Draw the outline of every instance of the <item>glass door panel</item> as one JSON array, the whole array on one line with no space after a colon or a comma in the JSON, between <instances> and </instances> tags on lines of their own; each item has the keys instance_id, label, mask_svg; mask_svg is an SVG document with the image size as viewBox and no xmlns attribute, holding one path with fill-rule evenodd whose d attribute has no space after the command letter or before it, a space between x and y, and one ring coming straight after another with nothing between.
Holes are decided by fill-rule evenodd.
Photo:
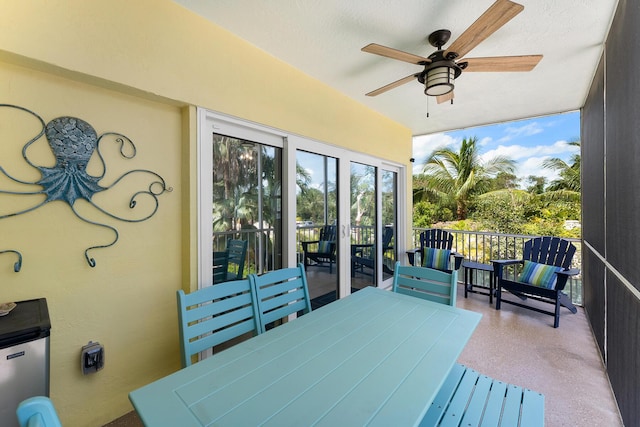
<instances>
[{"instance_id":1,"label":"glass door panel","mask_svg":"<svg viewBox=\"0 0 640 427\"><path fill-rule=\"evenodd\" d=\"M383 232L386 237L383 238L383 281L392 278L394 266L397 259L397 246L396 242L397 235L397 214L398 206L397 187L398 175L395 171L382 170L381 186L382 218Z\"/></svg>"},{"instance_id":2,"label":"glass door panel","mask_svg":"<svg viewBox=\"0 0 640 427\"><path fill-rule=\"evenodd\" d=\"M250 141L213 133L212 205L211 209L214 283L236 277L240 271L240 278L252 273L259 273L280 268L282 264L282 222L281 218L282 158L282 149ZM230 239L235 240L246 241L246 249L243 257L235 265L227 250Z\"/></svg>"},{"instance_id":3,"label":"glass door panel","mask_svg":"<svg viewBox=\"0 0 640 427\"><path fill-rule=\"evenodd\" d=\"M350 163L350 212L351 284L352 290L360 289L367 286L377 286L378 280L378 248L376 228L377 216L376 193L376 178L377 168L373 166L355 162Z\"/></svg>"},{"instance_id":4,"label":"glass door panel","mask_svg":"<svg viewBox=\"0 0 640 427\"><path fill-rule=\"evenodd\" d=\"M317 308L335 300L338 294L338 278L339 264L337 218L338 213L337 170L338 160L334 158L297 149L296 154L296 245L297 261L304 263L313 308Z\"/></svg>"}]
</instances>

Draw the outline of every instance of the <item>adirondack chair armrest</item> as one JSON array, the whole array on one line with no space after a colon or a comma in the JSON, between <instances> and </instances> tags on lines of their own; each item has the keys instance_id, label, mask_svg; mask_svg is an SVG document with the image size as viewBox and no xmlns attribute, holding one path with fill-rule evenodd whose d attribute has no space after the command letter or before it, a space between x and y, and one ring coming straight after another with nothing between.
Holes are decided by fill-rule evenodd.
<instances>
[{"instance_id":1,"label":"adirondack chair armrest","mask_svg":"<svg viewBox=\"0 0 640 427\"><path fill-rule=\"evenodd\" d=\"M563 270L556 272L557 280L555 290L559 291L563 290L566 284L569 277L574 276L580 273L580 270L575 268L571 269Z\"/></svg>"},{"instance_id":2,"label":"adirondack chair armrest","mask_svg":"<svg viewBox=\"0 0 640 427\"><path fill-rule=\"evenodd\" d=\"M454 270L459 270L461 266L463 259L464 261L464 257L462 254L455 252L451 252L451 255L454 256Z\"/></svg>"},{"instance_id":3,"label":"adirondack chair armrest","mask_svg":"<svg viewBox=\"0 0 640 427\"><path fill-rule=\"evenodd\" d=\"M416 248L406 250L405 253L407 254L409 262L410 265L414 265L416 252L417 253L420 252L421 248L420 247L416 247Z\"/></svg>"},{"instance_id":4,"label":"adirondack chair armrest","mask_svg":"<svg viewBox=\"0 0 640 427\"><path fill-rule=\"evenodd\" d=\"M570 268L572 269L562 270L556 273L558 274L565 275L569 277L577 275L580 273L580 270L575 268Z\"/></svg>"},{"instance_id":5,"label":"adirondack chair armrest","mask_svg":"<svg viewBox=\"0 0 640 427\"><path fill-rule=\"evenodd\" d=\"M494 269L494 274L496 278L502 278L502 274L504 266L519 264L523 264L524 262L525 261L521 259L517 260L510 259L508 260L491 260L492 265L493 263Z\"/></svg>"},{"instance_id":6,"label":"adirondack chair armrest","mask_svg":"<svg viewBox=\"0 0 640 427\"><path fill-rule=\"evenodd\" d=\"M371 248L375 245L371 244L352 244L351 246L351 250L352 256L357 255L362 256L364 249L369 248Z\"/></svg>"},{"instance_id":7,"label":"adirondack chair armrest","mask_svg":"<svg viewBox=\"0 0 640 427\"><path fill-rule=\"evenodd\" d=\"M316 241L304 241L300 242L303 248L304 253L305 252L309 252L308 247L310 245L315 244L319 244L320 241L318 240L314 240Z\"/></svg>"}]
</instances>

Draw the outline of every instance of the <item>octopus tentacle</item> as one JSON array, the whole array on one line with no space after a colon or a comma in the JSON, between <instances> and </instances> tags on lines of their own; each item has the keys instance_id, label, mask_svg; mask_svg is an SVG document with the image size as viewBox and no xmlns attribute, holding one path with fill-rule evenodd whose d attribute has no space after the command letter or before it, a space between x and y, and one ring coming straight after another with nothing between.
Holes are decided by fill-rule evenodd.
<instances>
[{"instance_id":1,"label":"octopus tentacle","mask_svg":"<svg viewBox=\"0 0 640 427\"><path fill-rule=\"evenodd\" d=\"M102 179L106 172L106 164L100 149L100 143L103 137L108 136L116 136L115 142L119 143L120 145L119 151L122 156L127 159L131 159L136 156L137 152L136 148L134 144L128 136L119 133L113 132L108 132L99 136L97 140L97 152L100 160L102 164L102 172L97 178ZM129 145L134 152L130 155L125 154L125 145Z\"/></svg>"},{"instance_id":2,"label":"octopus tentacle","mask_svg":"<svg viewBox=\"0 0 640 427\"><path fill-rule=\"evenodd\" d=\"M4 251L0 251L0 254L7 253L13 253L17 255L18 259L18 260L14 265L14 272L18 272L21 270L22 262L22 257L21 253L15 250L2 250Z\"/></svg>"},{"instance_id":3,"label":"octopus tentacle","mask_svg":"<svg viewBox=\"0 0 640 427\"><path fill-rule=\"evenodd\" d=\"M23 146L22 153L23 157L29 165L33 167L38 167L29 160L27 156L26 151L30 145L34 143L37 140L44 135L45 131L46 124L42 118L36 113L26 108L20 106L9 104L0 104L0 107L12 108L24 111L32 115L39 120L42 126L41 130L35 137L30 140Z\"/></svg>"},{"instance_id":4,"label":"octopus tentacle","mask_svg":"<svg viewBox=\"0 0 640 427\"><path fill-rule=\"evenodd\" d=\"M90 267L95 267L96 263L95 259L89 256L89 251L91 250L105 248L115 245L119 238L119 234L117 230L113 227L106 224L99 223L88 219L82 216L78 213L73 205L71 205L71 209L78 218L90 224L99 226L110 229L114 232L115 236L114 240L111 243L102 245L97 245L89 247L84 251L85 257Z\"/></svg>"},{"instance_id":5,"label":"octopus tentacle","mask_svg":"<svg viewBox=\"0 0 640 427\"><path fill-rule=\"evenodd\" d=\"M137 203L136 198L140 195L144 195L151 196L155 203L154 208L150 214L142 218L136 219L129 219L115 215L105 210L91 200L89 201L92 205L105 214L115 219L116 219L128 222L141 222L147 220L155 214L159 206L158 196L164 193L173 191L173 187L167 187L166 183L162 177L156 173L152 171L141 169L136 169L125 173L104 189L110 189L116 185L127 176L134 173L147 173L157 178L157 181L152 181L149 185L148 190L141 190L134 193L129 202L129 206L131 209L135 208Z\"/></svg>"},{"instance_id":6,"label":"octopus tentacle","mask_svg":"<svg viewBox=\"0 0 640 427\"><path fill-rule=\"evenodd\" d=\"M5 190L0 190L0 193L5 194L12 194L23 195L27 195L44 194L42 190L26 192L11 191Z\"/></svg>"},{"instance_id":7,"label":"octopus tentacle","mask_svg":"<svg viewBox=\"0 0 640 427\"><path fill-rule=\"evenodd\" d=\"M37 185L38 181L31 182L27 181L21 180L12 176L6 172L6 171L1 165L0 167L0 172L2 173L8 178L17 183L24 184L33 185ZM11 192L5 191L0 191L1 192L5 193L9 193ZM14 194L23 194L17 192ZM26 193L29 194L31 193Z\"/></svg>"},{"instance_id":8,"label":"octopus tentacle","mask_svg":"<svg viewBox=\"0 0 640 427\"><path fill-rule=\"evenodd\" d=\"M12 217L32 211L42 206L48 202L48 200L44 200L44 201L34 206L18 212L2 215L0 215L0 219ZM39 194L37 193L14 193L17 194Z\"/></svg>"}]
</instances>

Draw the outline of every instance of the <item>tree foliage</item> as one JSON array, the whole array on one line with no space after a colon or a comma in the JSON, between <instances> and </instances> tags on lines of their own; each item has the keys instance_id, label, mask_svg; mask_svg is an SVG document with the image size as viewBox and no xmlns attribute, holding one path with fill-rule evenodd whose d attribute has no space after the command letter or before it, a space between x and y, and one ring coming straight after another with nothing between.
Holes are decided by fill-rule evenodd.
<instances>
[{"instance_id":1,"label":"tree foliage","mask_svg":"<svg viewBox=\"0 0 640 427\"><path fill-rule=\"evenodd\" d=\"M512 234L551 235L565 237L580 237L580 228L566 227L567 221L579 221L581 216L580 195L580 154L573 155L569 163L553 158L544 162L544 167L558 170L559 178L546 187L546 178L539 176L529 176L525 182L526 190L518 189L519 182L514 172L513 162L505 158L497 158L485 163L479 161L476 145L476 138L464 139L458 152L444 148L437 149L427 158L422 175L414 176L414 227L430 227L435 223L451 220L452 210L458 220L469 217L471 221L459 221L447 227L481 230ZM569 145L580 146L579 140Z\"/></svg>"},{"instance_id":2,"label":"tree foliage","mask_svg":"<svg viewBox=\"0 0 640 427\"><path fill-rule=\"evenodd\" d=\"M547 191L553 191L566 190L579 193L581 189L580 178L581 157L579 153L573 155L568 164L559 158L552 158L548 159L543 162L543 168L552 169L559 173L559 178L551 183L547 189ZM572 141L568 143L568 145L580 148L580 141Z\"/></svg>"},{"instance_id":3,"label":"tree foliage","mask_svg":"<svg viewBox=\"0 0 640 427\"><path fill-rule=\"evenodd\" d=\"M503 156L497 156L487 161L481 161L477 144L477 138L464 138L458 151L445 147L436 150L426 159L423 169L424 192L433 196L443 205L455 205L457 219L461 220L466 218L469 205L474 197L490 190L492 181L499 173L512 174L515 168L514 161Z\"/></svg>"}]
</instances>

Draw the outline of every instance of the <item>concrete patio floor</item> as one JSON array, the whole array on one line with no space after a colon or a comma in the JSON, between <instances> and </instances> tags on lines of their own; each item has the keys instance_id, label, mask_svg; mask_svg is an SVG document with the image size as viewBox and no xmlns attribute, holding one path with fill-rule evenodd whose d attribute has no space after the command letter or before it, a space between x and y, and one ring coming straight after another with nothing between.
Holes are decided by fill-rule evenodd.
<instances>
[{"instance_id":1,"label":"concrete patio floor","mask_svg":"<svg viewBox=\"0 0 640 427\"><path fill-rule=\"evenodd\" d=\"M487 296L472 293L465 300L463 285L459 285L457 307L483 313L483 318L458 361L484 374L499 380L529 388L545 395L545 425L550 427L561 426L601 426L614 427L623 425L610 385L591 330L583 309L579 307L576 315L563 308L559 328L553 329L553 317L517 307L503 304L501 311L496 311L493 305L489 305ZM133 411L106 425L109 427L137 427L143 425Z\"/></svg>"},{"instance_id":2,"label":"concrete patio floor","mask_svg":"<svg viewBox=\"0 0 640 427\"><path fill-rule=\"evenodd\" d=\"M500 311L495 310L495 305L489 305L487 296L472 293L465 300L463 285L459 285L457 307L483 313L483 318L460 357L459 362L495 379L529 388L545 395L545 426L606 426L611 427L623 425L605 369L584 311L580 306L576 315L562 308L559 328L553 329L553 317L503 303ZM549 311L551 305L535 302Z\"/></svg>"}]
</instances>

